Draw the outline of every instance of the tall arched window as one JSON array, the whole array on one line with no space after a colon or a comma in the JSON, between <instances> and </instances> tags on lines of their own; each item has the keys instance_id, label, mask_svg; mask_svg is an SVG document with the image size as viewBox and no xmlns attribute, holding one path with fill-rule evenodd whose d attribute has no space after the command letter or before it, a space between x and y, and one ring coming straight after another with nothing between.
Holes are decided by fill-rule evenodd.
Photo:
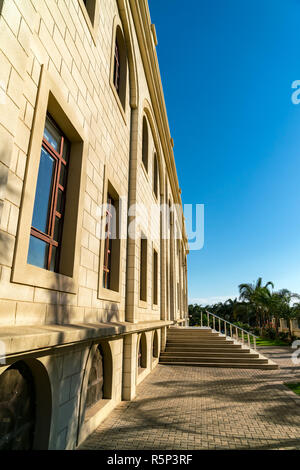
<instances>
[{"instance_id":1,"label":"tall arched window","mask_svg":"<svg viewBox=\"0 0 300 470\"><path fill-rule=\"evenodd\" d=\"M142 161L146 170L147 172L148 170L148 127L147 122L145 116L143 119L142 142Z\"/></svg>"},{"instance_id":2,"label":"tall arched window","mask_svg":"<svg viewBox=\"0 0 300 470\"><path fill-rule=\"evenodd\" d=\"M29 367L22 361L18 361L0 375L0 450L29 450L33 448L36 414L36 401L34 380Z\"/></svg>"},{"instance_id":3,"label":"tall arched window","mask_svg":"<svg viewBox=\"0 0 300 470\"><path fill-rule=\"evenodd\" d=\"M113 81L118 94L119 94L120 90L120 54L119 47L117 39L116 40L115 46L114 61L114 72Z\"/></svg>"},{"instance_id":4,"label":"tall arched window","mask_svg":"<svg viewBox=\"0 0 300 470\"><path fill-rule=\"evenodd\" d=\"M158 154L154 153L153 168L153 191L156 197L157 199L158 197L158 166L157 155Z\"/></svg>"},{"instance_id":5,"label":"tall arched window","mask_svg":"<svg viewBox=\"0 0 300 470\"><path fill-rule=\"evenodd\" d=\"M121 30L120 26L117 26L115 39L115 43L113 53L114 56L113 61L113 76L112 78L114 87L122 105L123 109L125 109L126 95L127 69L127 61L126 46L123 34Z\"/></svg>"}]
</instances>

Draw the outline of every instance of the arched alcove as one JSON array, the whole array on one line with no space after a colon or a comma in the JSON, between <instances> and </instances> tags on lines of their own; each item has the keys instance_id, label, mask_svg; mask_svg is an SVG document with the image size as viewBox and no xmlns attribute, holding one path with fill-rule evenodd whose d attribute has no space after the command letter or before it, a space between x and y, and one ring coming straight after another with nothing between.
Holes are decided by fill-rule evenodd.
<instances>
[{"instance_id":1,"label":"arched alcove","mask_svg":"<svg viewBox=\"0 0 300 470\"><path fill-rule=\"evenodd\" d=\"M155 359L159 357L159 349L158 334L156 329L153 334L152 345L152 353L153 359Z\"/></svg>"},{"instance_id":2,"label":"arched alcove","mask_svg":"<svg viewBox=\"0 0 300 470\"><path fill-rule=\"evenodd\" d=\"M52 399L51 388L48 374L44 366L37 359L30 359L25 361L21 360L14 363L3 372L0 376L0 449L15 450L48 449L51 420L52 404Z\"/></svg>"},{"instance_id":3,"label":"arched alcove","mask_svg":"<svg viewBox=\"0 0 300 470\"><path fill-rule=\"evenodd\" d=\"M147 345L146 336L143 332L140 336L137 349L138 355L137 360L138 374L140 374L147 366Z\"/></svg>"},{"instance_id":4,"label":"arched alcove","mask_svg":"<svg viewBox=\"0 0 300 470\"><path fill-rule=\"evenodd\" d=\"M86 420L91 418L97 411L102 402L112 399L112 388L113 366L111 350L108 342L104 341L100 343L92 346L89 354L82 384L80 412L80 422L81 424Z\"/></svg>"}]
</instances>

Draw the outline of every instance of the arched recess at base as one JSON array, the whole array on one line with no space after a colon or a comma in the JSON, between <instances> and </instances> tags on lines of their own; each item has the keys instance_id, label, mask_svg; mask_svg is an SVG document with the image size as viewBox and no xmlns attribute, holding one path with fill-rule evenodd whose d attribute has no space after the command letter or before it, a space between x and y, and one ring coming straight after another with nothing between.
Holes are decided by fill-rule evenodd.
<instances>
[{"instance_id":1,"label":"arched recess at base","mask_svg":"<svg viewBox=\"0 0 300 470\"><path fill-rule=\"evenodd\" d=\"M104 341L91 347L87 362L82 384L80 410L80 422L79 429L85 420L90 418L94 414L92 410L96 410L97 405L101 405L101 401L110 400L112 399L112 395L113 365L111 349L109 343Z\"/></svg>"},{"instance_id":2,"label":"arched recess at base","mask_svg":"<svg viewBox=\"0 0 300 470\"><path fill-rule=\"evenodd\" d=\"M22 360L17 361L4 370L0 377L0 449L23 450L48 450L52 410L52 397L50 381L47 371L41 362L35 359Z\"/></svg>"},{"instance_id":3,"label":"arched recess at base","mask_svg":"<svg viewBox=\"0 0 300 470\"><path fill-rule=\"evenodd\" d=\"M140 336L137 346L137 371L139 375L147 366L147 341L145 333L143 332Z\"/></svg>"},{"instance_id":4,"label":"arched recess at base","mask_svg":"<svg viewBox=\"0 0 300 470\"><path fill-rule=\"evenodd\" d=\"M156 329L153 333L152 346L152 359L155 359L159 357L159 348L158 333Z\"/></svg>"}]
</instances>

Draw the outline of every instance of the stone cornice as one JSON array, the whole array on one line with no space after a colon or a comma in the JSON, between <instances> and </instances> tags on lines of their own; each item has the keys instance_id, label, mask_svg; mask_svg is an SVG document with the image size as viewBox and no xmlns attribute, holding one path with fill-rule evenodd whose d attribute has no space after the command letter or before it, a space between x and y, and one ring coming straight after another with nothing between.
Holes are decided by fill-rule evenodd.
<instances>
[{"instance_id":1,"label":"stone cornice","mask_svg":"<svg viewBox=\"0 0 300 470\"><path fill-rule=\"evenodd\" d=\"M47 325L21 326L0 327L0 340L4 346L0 353L4 353L9 363L19 355L23 356L27 354L31 357L38 349L40 353L52 351L65 347L70 347L82 343L118 338L123 335L138 333L173 325L183 320L173 321L164 321L159 320L135 323L125 322L101 323L78 323L62 325L51 324Z\"/></svg>"},{"instance_id":2,"label":"stone cornice","mask_svg":"<svg viewBox=\"0 0 300 470\"><path fill-rule=\"evenodd\" d=\"M144 68L145 74L147 81L152 104L158 129L170 183L175 204L179 204L182 207L177 171L176 169L171 137L163 91L157 55L154 42L149 9L147 0L129 0L130 5ZM185 225L183 227L183 238L187 249L187 241ZM181 220L182 214L178 214L178 220Z\"/></svg>"}]
</instances>

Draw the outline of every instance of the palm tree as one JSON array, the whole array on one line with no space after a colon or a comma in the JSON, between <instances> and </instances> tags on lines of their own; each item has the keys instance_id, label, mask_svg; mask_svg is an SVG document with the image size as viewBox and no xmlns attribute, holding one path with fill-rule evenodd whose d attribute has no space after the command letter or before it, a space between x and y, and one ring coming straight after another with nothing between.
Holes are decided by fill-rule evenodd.
<instances>
[{"instance_id":1,"label":"palm tree","mask_svg":"<svg viewBox=\"0 0 300 470\"><path fill-rule=\"evenodd\" d=\"M269 308L269 301L271 296L270 285L274 290L274 284L270 281L263 285L261 276L255 283L244 283L239 285L240 299L252 305L255 311L256 316L256 320L257 326L261 327L265 324L268 317L270 313Z\"/></svg>"},{"instance_id":2,"label":"palm tree","mask_svg":"<svg viewBox=\"0 0 300 470\"><path fill-rule=\"evenodd\" d=\"M232 322L236 321L240 321L247 322L249 325L249 313L250 313L247 308L247 304L244 302L239 302L237 298L236 297L233 301L230 297L229 299L225 301L224 305L228 307L229 313L230 318Z\"/></svg>"}]
</instances>

